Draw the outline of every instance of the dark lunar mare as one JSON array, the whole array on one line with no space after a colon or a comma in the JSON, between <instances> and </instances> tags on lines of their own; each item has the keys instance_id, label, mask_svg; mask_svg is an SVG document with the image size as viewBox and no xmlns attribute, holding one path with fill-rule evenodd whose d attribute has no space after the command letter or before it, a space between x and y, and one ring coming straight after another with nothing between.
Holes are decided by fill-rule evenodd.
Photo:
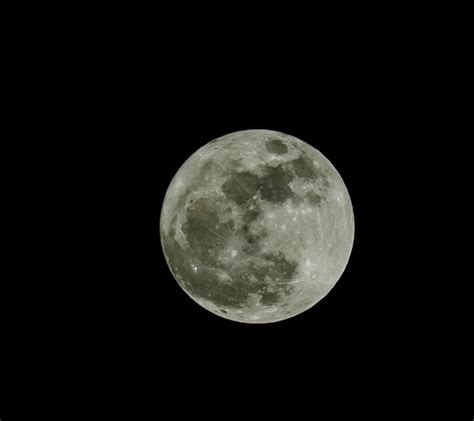
<instances>
[{"instance_id":1,"label":"dark lunar mare","mask_svg":"<svg viewBox=\"0 0 474 421\"><path fill-rule=\"evenodd\" d=\"M243 204L254 196L258 188L258 178L256 175L246 171L240 172L231 174L227 181L222 185L222 190L227 199L231 200L238 204Z\"/></svg>"},{"instance_id":2,"label":"dark lunar mare","mask_svg":"<svg viewBox=\"0 0 474 421\"><path fill-rule=\"evenodd\" d=\"M258 186L263 199L275 203L282 203L287 199L294 195L294 194L289 185L289 184L294 177L280 165L276 167L271 167L269 166L265 167L265 175L259 178Z\"/></svg>"},{"instance_id":3,"label":"dark lunar mare","mask_svg":"<svg viewBox=\"0 0 474 421\"><path fill-rule=\"evenodd\" d=\"M274 139L270 139L265 145L268 152L275 154L280 155L286 154L288 151L288 147L284 144L282 140L275 138Z\"/></svg>"},{"instance_id":4,"label":"dark lunar mare","mask_svg":"<svg viewBox=\"0 0 474 421\"><path fill-rule=\"evenodd\" d=\"M255 235L250 233L249 225L258 218L260 210L256 209L244 211L243 216L247 215L248 224L244 226L241 233L244 237L243 257L248 263L244 265L237 265L231 270L217 258L224 243L234 235L232 221L225 224L218 223L217 214L212 209L208 209L209 203L201 199L188 209L186 222L182 224L181 228L187 239L189 246L183 249L174 238L176 230L177 218L173 218L170 234L164 241L164 249L174 273L180 278L179 282L195 297L207 299L219 306L230 308L241 308L251 294L261 294L261 302L265 305L276 303L281 298L281 294L289 294L291 290L291 280L297 268L297 263L288 261L282 253L262 255L258 244L265 234ZM233 281L227 283L218 278L218 270L224 270ZM198 267L197 271L193 270L192 265ZM259 256L263 263L254 257Z\"/></svg>"},{"instance_id":5,"label":"dark lunar mare","mask_svg":"<svg viewBox=\"0 0 474 421\"><path fill-rule=\"evenodd\" d=\"M261 294L261 303L267 305L277 302L281 297L281 293L290 294L292 289L291 284L292 277L297 268L297 263L288 261L282 254L271 254L263 256L264 264L259 263L251 259L249 264L226 273L233 279L230 283L224 282L218 278L216 269L227 269L216 260L203 264L202 253L190 248L183 249L172 237L168 236L164 241L166 254L174 273L179 277L179 281L192 295L209 300L219 306L234 308L241 308L252 292ZM196 272L192 269L192 264L199 268ZM276 285L277 291L271 291ZM212 250L211 246L208 251Z\"/></svg>"}]
</instances>

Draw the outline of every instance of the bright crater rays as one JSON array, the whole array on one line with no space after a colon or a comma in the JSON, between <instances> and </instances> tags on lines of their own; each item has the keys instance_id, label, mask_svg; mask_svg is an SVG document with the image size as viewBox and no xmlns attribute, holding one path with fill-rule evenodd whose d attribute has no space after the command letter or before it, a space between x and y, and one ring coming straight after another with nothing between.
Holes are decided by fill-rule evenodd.
<instances>
[{"instance_id":1,"label":"bright crater rays","mask_svg":"<svg viewBox=\"0 0 474 421\"><path fill-rule=\"evenodd\" d=\"M312 146L292 136L270 130L248 130L229 134L206 144L192 155L180 168L168 188L162 208L160 226L162 248L173 276L188 295L201 306L218 315L235 321L251 323L268 323L290 318L310 308L329 292L344 271L352 249L354 230L354 220L350 197L340 176L328 160Z\"/></svg>"}]
</instances>

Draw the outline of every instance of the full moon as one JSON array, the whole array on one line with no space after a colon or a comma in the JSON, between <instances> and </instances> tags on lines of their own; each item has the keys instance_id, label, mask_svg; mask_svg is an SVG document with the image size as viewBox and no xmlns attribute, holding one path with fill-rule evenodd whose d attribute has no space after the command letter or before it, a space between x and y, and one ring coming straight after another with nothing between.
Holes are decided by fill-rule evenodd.
<instances>
[{"instance_id":1,"label":"full moon","mask_svg":"<svg viewBox=\"0 0 474 421\"><path fill-rule=\"evenodd\" d=\"M160 225L161 244L169 268L180 286L195 302L216 315L235 321L249 323L267 323L279 321L298 315L313 306L329 292L341 276L348 262L354 239L354 218L350 197L341 177L329 161L315 148L293 136L269 130L246 130L225 135L206 144L189 157L173 178L166 193L161 212Z\"/></svg>"}]
</instances>

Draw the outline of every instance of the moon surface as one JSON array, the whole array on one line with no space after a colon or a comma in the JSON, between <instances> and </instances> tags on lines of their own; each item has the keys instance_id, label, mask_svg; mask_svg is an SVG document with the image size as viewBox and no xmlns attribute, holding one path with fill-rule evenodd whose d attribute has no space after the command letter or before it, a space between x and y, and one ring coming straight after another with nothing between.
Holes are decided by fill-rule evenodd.
<instances>
[{"instance_id":1,"label":"moon surface","mask_svg":"<svg viewBox=\"0 0 474 421\"><path fill-rule=\"evenodd\" d=\"M193 300L212 313L234 321L249 323L268 323L283 320L304 312L324 297L340 278L347 264L352 249L354 233L354 218L350 197L341 177L328 160L312 146L293 136L269 130L246 130L225 135L206 144L189 157L173 178L166 193L161 212L160 231L162 248L171 272L181 287Z\"/></svg>"}]
</instances>

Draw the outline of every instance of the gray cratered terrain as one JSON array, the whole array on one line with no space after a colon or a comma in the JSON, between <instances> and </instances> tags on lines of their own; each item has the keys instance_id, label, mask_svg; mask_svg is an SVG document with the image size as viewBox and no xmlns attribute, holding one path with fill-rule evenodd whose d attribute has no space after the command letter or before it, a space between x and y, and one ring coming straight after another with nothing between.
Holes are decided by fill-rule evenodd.
<instances>
[{"instance_id":1,"label":"gray cratered terrain","mask_svg":"<svg viewBox=\"0 0 474 421\"><path fill-rule=\"evenodd\" d=\"M170 269L179 284L190 297L206 309L224 318L247 323L265 323L279 321L301 313L311 307L327 294L343 273L351 252L354 233L354 220L350 197L341 177L328 160L312 146L292 136L270 130L247 130L226 135L208 143L193 154L180 168L168 188L162 208L160 226L162 247Z\"/></svg>"}]
</instances>

